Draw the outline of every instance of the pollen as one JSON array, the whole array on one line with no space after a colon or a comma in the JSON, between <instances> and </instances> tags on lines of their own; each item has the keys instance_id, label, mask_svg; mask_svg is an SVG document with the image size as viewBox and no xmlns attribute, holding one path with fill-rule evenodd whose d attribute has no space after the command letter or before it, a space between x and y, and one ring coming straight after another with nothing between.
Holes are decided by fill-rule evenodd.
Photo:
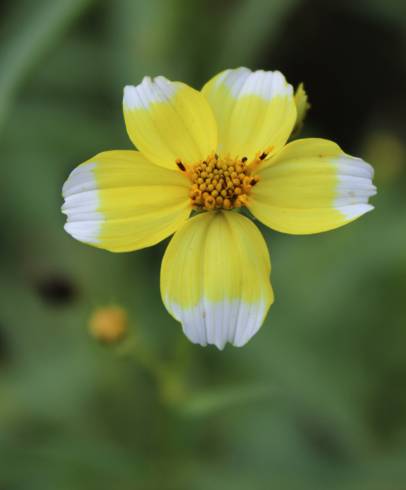
<instances>
[{"instance_id":1,"label":"pollen","mask_svg":"<svg viewBox=\"0 0 406 490\"><path fill-rule=\"evenodd\" d=\"M238 160L227 158L219 158L217 154L202 162L195 165L190 168L188 174L192 182L190 193L190 199L194 208L207 211L215 209L228 209L239 208L246 205L248 201L248 196L252 188L259 180L258 176L252 174L252 166L248 165L246 156Z\"/></svg>"}]
</instances>

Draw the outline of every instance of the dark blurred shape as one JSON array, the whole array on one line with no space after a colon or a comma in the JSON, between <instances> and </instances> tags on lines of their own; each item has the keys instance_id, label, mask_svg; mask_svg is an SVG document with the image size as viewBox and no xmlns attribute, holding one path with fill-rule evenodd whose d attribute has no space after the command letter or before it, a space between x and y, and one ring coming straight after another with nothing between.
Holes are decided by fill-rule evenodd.
<instances>
[{"instance_id":1,"label":"dark blurred shape","mask_svg":"<svg viewBox=\"0 0 406 490\"><path fill-rule=\"evenodd\" d=\"M319 457L325 460L344 462L348 459L345 449L339 438L332 428L323 420L314 415L306 414L301 414L298 419L297 423L298 427L310 446Z\"/></svg>"},{"instance_id":2,"label":"dark blurred shape","mask_svg":"<svg viewBox=\"0 0 406 490\"><path fill-rule=\"evenodd\" d=\"M57 274L39 279L35 284L35 288L42 300L48 304L58 306L63 306L71 303L78 297L78 291L72 282L66 277Z\"/></svg>"},{"instance_id":3,"label":"dark blurred shape","mask_svg":"<svg viewBox=\"0 0 406 490\"><path fill-rule=\"evenodd\" d=\"M9 13L11 9L11 1L10 3L6 2L1 2L0 5L0 16L2 17L8 14L10 14ZM0 487L0 490L2 490L2 487Z\"/></svg>"},{"instance_id":4,"label":"dark blurred shape","mask_svg":"<svg viewBox=\"0 0 406 490\"><path fill-rule=\"evenodd\" d=\"M404 66L393 54L397 52L402 44L402 33L392 25L371 17L362 15L344 3L306 0L293 12L282 30L278 42L273 42L271 48L278 46L262 61L266 69L280 69L291 83L304 82L311 106L309 120L321 130L321 135L345 145L346 149L351 149L363 135L367 122L372 115L386 111L387 115L393 118L395 112L405 105L405 92L406 76Z\"/></svg>"},{"instance_id":5,"label":"dark blurred shape","mask_svg":"<svg viewBox=\"0 0 406 490\"><path fill-rule=\"evenodd\" d=\"M4 367L9 361L10 359L10 355L8 338L7 338L2 326L0 324L0 368Z\"/></svg>"},{"instance_id":6,"label":"dark blurred shape","mask_svg":"<svg viewBox=\"0 0 406 490\"><path fill-rule=\"evenodd\" d=\"M404 388L404 382L406 374L406 366L396 365L398 366L386 367L386 372L380 373L377 382L378 389L373 393L368 401L367 413L368 421L371 425L374 431L374 436L379 442L381 446L394 444L399 438L399 430L404 430L404 416L406 409L406 396Z\"/></svg>"},{"instance_id":7,"label":"dark blurred shape","mask_svg":"<svg viewBox=\"0 0 406 490\"><path fill-rule=\"evenodd\" d=\"M367 161L371 163L375 169L375 180L378 185L386 185L398 182L405 177L406 163L406 147L404 143L404 138L397 134L398 131L392 131L381 129L372 132L366 136L363 146L363 155Z\"/></svg>"}]
</instances>

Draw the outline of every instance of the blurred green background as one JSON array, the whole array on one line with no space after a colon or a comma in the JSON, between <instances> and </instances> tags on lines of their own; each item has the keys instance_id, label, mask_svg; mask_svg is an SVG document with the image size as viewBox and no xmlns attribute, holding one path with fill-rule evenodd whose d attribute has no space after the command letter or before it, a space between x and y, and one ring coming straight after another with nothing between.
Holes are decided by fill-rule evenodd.
<instances>
[{"instance_id":1,"label":"blurred green background","mask_svg":"<svg viewBox=\"0 0 406 490\"><path fill-rule=\"evenodd\" d=\"M225 490L230 489L321 490L406 490L406 179L405 164L406 50L406 5L403 0L339 2L311 0L115 0L6 0L0 4L0 140L2 165L0 214L2 234L0 242L0 490ZM272 253L272 281L277 299L261 331L242 349L227 347L223 352L190 344L163 308L159 294L159 267L166 243L136 253L112 254L77 243L64 232L60 189L69 172L79 163L102 150L130 148L121 113L122 86L138 83L145 74L165 76L199 86L221 69L239 66L281 70L293 85L304 81L312 106L302 135L327 137L374 165L379 193L373 201L377 209L345 228L321 235L294 237L262 229ZM118 304L129 312L129 336L116 346L101 345L88 334L88 321L95 307Z\"/></svg>"}]
</instances>

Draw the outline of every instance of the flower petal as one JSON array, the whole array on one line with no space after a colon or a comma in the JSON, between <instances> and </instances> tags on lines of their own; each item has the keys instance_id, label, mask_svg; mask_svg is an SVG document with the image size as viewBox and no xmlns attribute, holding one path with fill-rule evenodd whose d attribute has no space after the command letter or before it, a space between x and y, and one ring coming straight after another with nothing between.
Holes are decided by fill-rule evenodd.
<instances>
[{"instance_id":1,"label":"flower petal","mask_svg":"<svg viewBox=\"0 0 406 490\"><path fill-rule=\"evenodd\" d=\"M215 151L217 143L217 127L211 108L201 93L180 82L172 82L161 76L152 79L146 76L138 86L125 86L123 103L125 122L130 139L145 156L156 164L173 169L176 168L176 161L180 159L183 163L194 164L207 158L209 154Z\"/></svg>"},{"instance_id":2,"label":"flower petal","mask_svg":"<svg viewBox=\"0 0 406 490\"><path fill-rule=\"evenodd\" d=\"M286 142L295 124L296 118L296 108L293 96L293 88L286 81L283 75L278 71L253 71L242 67L224 71L213 78L203 87L202 92L207 98L215 114L218 126L219 136L219 153L233 157L253 159L258 152L274 153L281 149Z\"/></svg>"},{"instance_id":3,"label":"flower petal","mask_svg":"<svg viewBox=\"0 0 406 490\"><path fill-rule=\"evenodd\" d=\"M105 249L116 252L130 251L154 245L173 233L184 223L191 211L188 195L190 182L180 172L168 170L148 162L138 151L109 151L101 153L74 169L63 186L63 196L65 200L62 210L67 216L66 231L80 241Z\"/></svg>"},{"instance_id":4,"label":"flower petal","mask_svg":"<svg viewBox=\"0 0 406 490\"><path fill-rule=\"evenodd\" d=\"M161 292L165 306L176 319L181 322L186 336L193 342L201 345L214 344L221 350L228 341L235 346L242 346L258 331L273 300L273 294L269 279L270 269L269 253L263 238L256 226L247 218L235 212L206 212L193 217L173 237L164 255L161 272Z\"/></svg>"},{"instance_id":5,"label":"flower petal","mask_svg":"<svg viewBox=\"0 0 406 490\"><path fill-rule=\"evenodd\" d=\"M376 193L376 187L372 184L373 168L361 159L347 155L333 142L322 139L301 139L288 144L280 153L270 160L270 164L264 168L259 167L258 173L260 180L251 192L248 207L257 218L269 227L282 232L294 234L306 234L322 232L339 227L354 220L374 208L367 200Z\"/></svg>"}]
</instances>

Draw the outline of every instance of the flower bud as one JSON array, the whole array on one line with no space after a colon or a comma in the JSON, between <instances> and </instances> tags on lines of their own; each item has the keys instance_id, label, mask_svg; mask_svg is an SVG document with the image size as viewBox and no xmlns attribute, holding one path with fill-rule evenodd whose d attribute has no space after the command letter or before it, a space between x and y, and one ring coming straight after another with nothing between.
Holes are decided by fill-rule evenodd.
<instances>
[{"instance_id":1,"label":"flower bud","mask_svg":"<svg viewBox=\"0 0 406 490\"><path fill-rule=\"evenodd\" d=\"M91 316L89 322L89 330L93 337L104 343L113 343L122 339L126 332L128 327L128 320L127 313L123 308L116 306L110 306L96 309Z\"/></svg>"},{"instance_id":2,"label":"flower bud","mask_svg":"<svg viewBox=\"0 0 406 490\"><path fill-rule=\"evenodd\" d=\"M304 89L303 83L300 83L296 90L294 98L296 106L297 112L297 118L294 130L292 131L296 134L300 133L301 129L302 129L304 120L309 109L310 105L308 101L308 97Z\"/></svg>"}]
</instances>

